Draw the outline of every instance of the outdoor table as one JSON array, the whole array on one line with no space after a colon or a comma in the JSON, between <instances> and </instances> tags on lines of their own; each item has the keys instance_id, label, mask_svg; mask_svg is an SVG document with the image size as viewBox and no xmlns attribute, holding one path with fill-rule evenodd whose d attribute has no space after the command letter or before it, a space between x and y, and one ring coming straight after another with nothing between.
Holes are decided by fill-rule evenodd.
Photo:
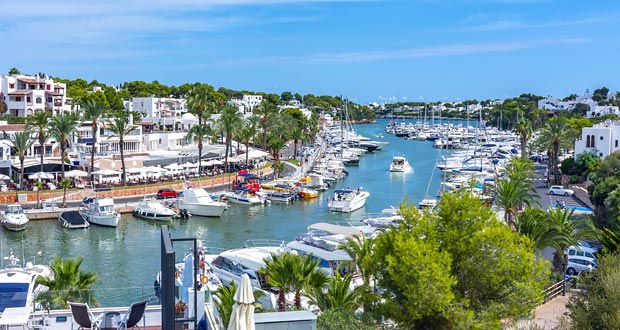
<instances>
[{"instance_id":1,"label":"outdoor table","mask_svg":"<svg viewBox=\"0 0 620 330\"><path fill-rule=\"evenodd\" d=\"M15 307L11 308L5 308L5 309L0 318L0 326L5 329L7 329L12 326L22 326L23 329L27 326L30 315L30 309L27 307Z\"/></svg>"}]
</instances>

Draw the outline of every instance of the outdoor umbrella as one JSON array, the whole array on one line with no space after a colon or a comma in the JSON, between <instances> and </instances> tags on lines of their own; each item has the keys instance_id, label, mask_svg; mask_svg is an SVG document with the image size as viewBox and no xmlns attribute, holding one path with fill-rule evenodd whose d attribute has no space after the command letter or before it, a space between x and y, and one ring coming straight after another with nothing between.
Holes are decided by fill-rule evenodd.
<instances>
[{"instance_id":1,"label":"outdoor umbrella","mask_svg":"<svg viewBox=\"0 0 620 330\"><path fill-rule=\"evenodd\" d=\"M53 179L54 177L54 175L50 173L44 172L38 172L28 175L28 178L31 179L39 179L37 180L46 179Z\"/></svg>"},{"instance_id":2,"label":"outdoor umbrella","mask_svg":"<svg viewBox=\"0 0 620 330\"><path fill-rule=\"evenodd\" d=\"M243 274L242 277L241 282L234 296L235 301L228 326L228 330L255 330L254 311L254 303L255 301L251 284L248 274Z\"/></svg>"},{"instance_id":3,"label":"outdoor umbrella","mask_svg":"<svg viewBox=\"0 0 620 330\"><path fill-rule=\"evenodd\" d=\"M80 170L72 170L65 172L65 177L84 177L88 176L88 173L84 171Z\"/></svg>"},{"instance_id":4,"label":"outdoor umbrella","mask_svg":"<svg viewBox=\"0 0 620 330\"><path fill-rule=\"evenodd\" d=\"M10 179L9 176L2 174L0 174L0 180L8 180Z\"/></svg>"}]
</instances>

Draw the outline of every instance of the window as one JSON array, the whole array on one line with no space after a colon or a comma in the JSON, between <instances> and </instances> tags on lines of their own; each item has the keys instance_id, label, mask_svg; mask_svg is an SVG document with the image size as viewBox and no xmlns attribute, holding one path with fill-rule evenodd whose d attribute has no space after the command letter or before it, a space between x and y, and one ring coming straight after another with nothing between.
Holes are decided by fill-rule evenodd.
<instances>
[{"instance_id":1,"label":"window","mask_svg":"<svg viewBox=\"0 0 620 330\"><path fill-rule=\"evenodd\" d=\"M42 102L42 98L41 97L37 97L36 99L36 103L39 104L43 103Z\"/></svg>"},{"instance_id":2,"label":"window","mask_svg":"<svg viewBox=\"0 0 620 330\"><path fill-rule=\"evenodd\" d=\"M602 136L601 135L600 140L604 140L604 137Z\"/></svg>"},{"instance_id":3,"label":"window","mask_svg":"<svg viewBox=\"0 0 620 330\"><path fill-rule=\"evenodd\" d=\"M590 146L590 137L588 134L586 137L586 148L589 148Z\"/></svg>"},{"instance_id":4,"label":"window","mask_svg":"<svg viewBox=\"0 0 620 330\"><path fill-rule=\"evenodd\" d=\"M602 157L603 157L603 153L599 153L599 156Z\"/></svg>"},{"instance_id":5,"label":"window","mask_svg":"<svg viewBox=\"0 0 620 330\"><path fill-rule=\"evenodd\" d=\"M13 89L14 87L15 89L15 84L14 83L10 83L9 86L9 88Z\"/></svg>"},{"instance_id":6,"label":"window","mask_svg":"<svg viewBox=\"0 0 620 330\"><path fill-rule=\"evenodd\" d=\"M26 97L26 102L30 103L31 102L31 98L30 97Z\"/></svg>"},{"instance_id":7,"label":"window","mask_svg":"<svg viewBox=\"0 0 620 330\"><path fill-rule=\"evenodd\" d=\"M30 89L32 90L36 89L36 86L34 85L30 85Z\"/></svg>"},{"instance_id":8,"label":"window","mask_svg":"<svg viewBox=\"0 0 620 330\"><path fill-rule=\"evenodd\" d=\"M51 85L46 85L46 90L50 90L51 89Z\"/></svg>"},{"instance_id":9,"label":"window","mask_svg":"<svg viewBox=\"0 0 620 330\"><path fill-rule=\"evenodd\" d=\"M615 146L617 149L618 145L618 140L615 140Z\"/></svg>"},{"instance_id":10,"label":"window","mask_svg":"<svg viewBox=\"0 0 620 330\"><path fill-rule=\"evenodd\" d=\"M15 97L15 101L21 102L22 101L22 97L18 96L19 97Z\"/></svg>"}]
</instances>

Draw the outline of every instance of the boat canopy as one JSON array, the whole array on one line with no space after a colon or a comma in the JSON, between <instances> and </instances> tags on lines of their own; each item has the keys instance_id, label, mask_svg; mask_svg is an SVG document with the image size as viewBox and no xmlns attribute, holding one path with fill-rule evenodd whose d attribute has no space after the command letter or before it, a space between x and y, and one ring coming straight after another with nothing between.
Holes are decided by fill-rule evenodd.
<instances>
[{"instance_id":1,"label":"boat canopy","mask_svg":"<svg viewBox=\"0 0 620 330\"><path fill-rule=\"evenodd\" d=\"M344 226L327 223L317 223L309 226L308 228L311 230L319 230L327 232L334 234L338 234L343 235L347 237L350 237L358 235L363 235L362 231L356 228L348 226Z\"/></svg>"},{"instance_id":2,"label":"boat canopy","mask_svg":"<svg viewBox=\"0 0 620 330\"><path fill-rule=\"evenodd\" d=\"M288 249L293 250L299 252L303 254L311 254L317 258L322 259L328 261L352 261L351 257L343 250L328 251L326 250L296 241L292 241L286 245Z\"/></svg>"},{"instance_id":3,"label":"boat canopy","mask_svg":"<svg viewBox=\"0 0 620 330\"><path fill-rule=\"evenodd\" d=\"M333 193L337 194L341 193L339 194L348 194L354 192L354 190L348 189L336 189L338 190L334 190Z\"/></svg>"}]
</instances>

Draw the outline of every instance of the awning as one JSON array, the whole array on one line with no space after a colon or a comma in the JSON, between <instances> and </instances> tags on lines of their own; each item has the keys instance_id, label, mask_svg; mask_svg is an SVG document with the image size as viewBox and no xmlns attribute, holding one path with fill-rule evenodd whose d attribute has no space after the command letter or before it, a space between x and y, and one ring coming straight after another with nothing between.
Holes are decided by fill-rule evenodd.
<instances>
[{"instance_id":1,"label":"awning","mask_svg":"<svg viewBox=\"0 0 620 330\"><path fill-rule=\"evenodd\" d=\"M320 230L334 234L338 234L343 235L347 237L350 237L358 235L363 235L362 231L356 228L348 226L344 226L327 223L316 223L309 226L308 228L312 230Z\"/></svg>"}]
</instances>

